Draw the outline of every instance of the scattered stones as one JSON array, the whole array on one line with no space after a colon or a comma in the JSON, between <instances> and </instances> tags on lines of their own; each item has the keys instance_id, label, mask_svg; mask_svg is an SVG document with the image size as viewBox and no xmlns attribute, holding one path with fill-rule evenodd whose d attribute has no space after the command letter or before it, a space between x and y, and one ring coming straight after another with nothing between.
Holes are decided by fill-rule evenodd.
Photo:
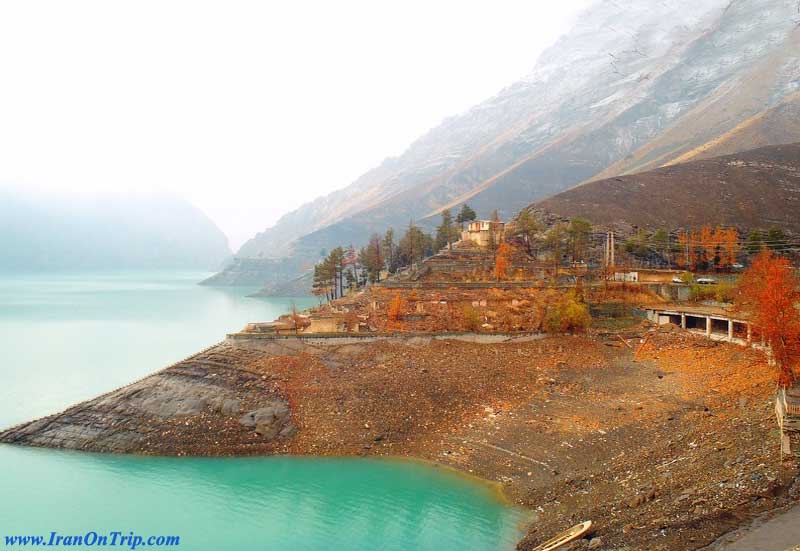
<instances>
[{"instance_id":1,"label":"scattered stones","mask_svg":"<svg viewBox=\"0 0 800 551\"><path fill-rule=\"evenodd\" d=\"M591 550L592 549L601 549L604 543L601 537L595 537L590 540L587 548Z\"/></svg>"}]
</instances>

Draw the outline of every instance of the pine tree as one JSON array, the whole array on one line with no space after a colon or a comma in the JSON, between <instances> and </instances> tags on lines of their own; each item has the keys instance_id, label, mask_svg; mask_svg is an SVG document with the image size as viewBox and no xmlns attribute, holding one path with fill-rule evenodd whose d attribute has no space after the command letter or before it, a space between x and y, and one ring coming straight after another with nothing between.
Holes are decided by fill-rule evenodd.
<instances>
[{"instance_id":1,"label":"pine tree","mask_svg":"<svg viewBox=\"0 0 800 551\"><path fill-rule=\"evenodd\" d=\"M652 236L653 243L658 253L667 264L671 268L670 241L668 232L663 228L659 228Z\"/></svg>"},{"instance_id":2,"label":"pine tree","mask_svg":"<svg viewBox=\"0 0 800 551\"><path fill-rule=\"evenodd\" d=\"M461 225L462 230L465 224L475 220L477 216L474 210L470 208L468 204L464 203L456 218L456 222Z\"/></svg>"},{"instance_id":3,"label":"pine tree","mask_svg":"<svg viewBox=\"0 0 800 551\"><path fill-rule=\"evenodd\" d=\"M540 232L542 227L535 215L534 215L528 210L526 209L521 211L516 220L514 234L522 237L526 245L527 253L533 254L533 244L536 234Z\"/></svg>"},{"instance_id":4,"label":"pine tree","mask_svg":"<svg viewBox=\"0 0 800 551\"><path fill-rule=\"evenodd\" d=\"M779 254L785 251L784 250L786 245L786 237L784 231L780 227L774 226L768 230L767 237L767 244L771 249Z\"/></svg>"},{"instance_id":5,"label":"pine tree","mask_svg":"<svg viewBox=\"0 0 800 551\"><path fill-rule=\"evenodd\" d=\"M442 222L437 228L434 248L438 251L443 249L458 239L458 232L453 222L452 216L449 209L444 209L441 214L442 218Z\"/></svg>"},{"instance_id":6,"label":"pine tree","mask_svg":"<svg viewBox=\"0 0 800 551\"><path fill-rule=\"evenodd\" d=\"M571 220L567 230L568 232L573 261L582 261L586 256L588 249L589 239L592 227L590 222L582 218L576 217Z\"/></svg>"},{"instance_id":7,"label":"pine tree","mask_svg":"<svg viewBox=\"0 0 800 551\"><path fill-rule=\"evenodd\" d=\"M752 229L749 234L747 242L745 247L748 254L754 256L760 252L764 245L761 231L757 229Z\"/></svg>"},{"instance_id":8,"label":"pine tree","mask_svg":"<svg viewBox=\"0 0 800 551\"><path fill-rule=\"evenodd\" d=\"M397 268L397 256L396 245L394 241L394 232L393 228L388 228L384 236L382 242L383 254L386 268L389 273L394 273Z\"/></svg>"}]
</instances>

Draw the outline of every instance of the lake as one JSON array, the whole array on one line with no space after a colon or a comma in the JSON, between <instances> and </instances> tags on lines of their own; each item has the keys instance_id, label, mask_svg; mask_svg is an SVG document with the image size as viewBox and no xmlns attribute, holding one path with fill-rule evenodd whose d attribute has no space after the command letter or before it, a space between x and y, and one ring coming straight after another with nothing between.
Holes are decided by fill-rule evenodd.
<instances>
[{"instance_id":1,"label":"lake","mask_svg":"<svg viewBox=\"0 0 800 551\"><path fill-rule=\"evenodd\" d=\"M1 446L0 451L0 535L74 535L122 533L146 536L180 536L180 549L203 551L252 547L271 550L441 550L459 547L473 551L514 549L526 513L504 503L491 487L445 469L410 461L373 459L273 457L255 458L162 458L107 455ZM54 412L142 377L217 341L251 321L274 319L295 304L301 309L315 303L309 298L246 298L253 289L203 287L195 284L209 274L165 272L128 272L122 273L0 274L0 345L3 351L0 387L0 425L4 427Z\"/></svg>"}]
</instances>

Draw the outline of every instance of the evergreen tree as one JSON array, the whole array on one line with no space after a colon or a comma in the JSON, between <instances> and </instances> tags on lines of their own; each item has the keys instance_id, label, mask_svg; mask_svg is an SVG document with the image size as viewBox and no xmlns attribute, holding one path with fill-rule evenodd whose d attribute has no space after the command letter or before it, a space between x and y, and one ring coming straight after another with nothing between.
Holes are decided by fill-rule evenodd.
<instances>
[{"instance_id":1,"label":"evergreen tree","mask_svg":"<svg viewBox=\"0 0 800 551\"><path fill-rule=\"evenodd\" d=\"M671 266L671 255L669 233L663 228L659 228L653 235L652 240L657 251L668 265Z\"/></svg>"},{"instance_id":2,"label":"evergreen tree","mask_svg":"<svg viewBox=\"0 0 800 551\"><path fill-rule=\"evenodd\" d=\"M585 259L588 249L589 239L592 227L590 222L580 217L576 217L571 220L567 230L569 238L569 243L573 261L581 261Z\"/></svg>"},{"instance_id":3,"label":"evergreen tree","mask_svg":"<svg viewBox=\"0 0 800 551\"><path fill-rule=\"evenodd\" d=\"M774 226L769 229L767 236L767 243L770 249L780 254L784 252L786 247L786 237L784 231L780 227Z\"/></svg>"},{"instance_id":4,"label":"evergreen tree","mask_svg":"<svg viewBox=\"0 0 800 551\"><path fill-rule=\"evenodd\" d=\"M400 241L398 248L399 252L400 262L404 265L409 266L431 254L433 247L433 240L430 235L424 233L422 230L411 223L406 233Z\"/></svg>"},{"instance_id":5,"label":"evergreen tree","mask_svg":"<svg viewBox=\"0 0 800 551\"><path fill-rule=\"evenodd\" d=\"M374 283L380 280L380 271L384 268L383 246L381 238L378 234L373 234L371 237L367 247L363 248L360 255L360 261L367 273L367 280Z\"/></svg>"},{"instance_id":6,"label":"evergreen tree","mask_svg":"<svg viewBox=\"0 0 800 551\"><path fill-rule=\"evenodd\" d=\"M435 250L441 250L458 240L458 231L453 222L452 216L449 209L444 209L441 214L442 218L442 222L437 228L435 243Z\"/></svg>"},{"instance_id":7,"label":"evergreen tree","mask_svg":"<svg viewBox=\"0 0 800 551\"><path fill-rule=\"evenodd\" d=\"M477 216L474 210L464 203L456 218L456 222L461 225L462 230L465 224L475 220Z\"/></svg>"},{"instance_id":8,"label":"evergreen tree","mask_svg":"<svg viewBox=\"0 0 800 551\"><path fill-rule=\"evenodd\" d=\"M519 214L516 220L514 234L522 237L526 245L527 252L533 255L533 245L536 235L543 229L539 221L533 213L526 209Z\"/></svg>"},{"instance_id":9,"label":"evergreen tree","mask_svg":"<svg viewBox=\"0 0 800 551\"><path fill-rule=\"evenodd\" d=\"M567 228L567 224L563 223L558 223L551 227L547 232L545 238L545 246L549 251L557 276L557 269L561 264L568 235Z\"/></svg>"},{"instance_id":10,"label":"evergreen tree","mask_svg":"<svg viewBox=\"0 0 800 551\"><path fill-rule=\"evenodd\" d=\"M389 273L395 273L398 265L396 245L394 241L394 232L393 228L388 228L384 236L382 242L383 254L386 268Z\"/></svg>"},{"instance_id":11,"label":"evergreen tree","mask_svg":"<svg viewBox=\"0 0 800 551\"><path fill-rule=\"evenodd\" d=\"M745 248L748 254L754 256L760 252L764 245L761 231L757 229L752 229L749 234L747 242Z\"/></svg>"}]
</instances>

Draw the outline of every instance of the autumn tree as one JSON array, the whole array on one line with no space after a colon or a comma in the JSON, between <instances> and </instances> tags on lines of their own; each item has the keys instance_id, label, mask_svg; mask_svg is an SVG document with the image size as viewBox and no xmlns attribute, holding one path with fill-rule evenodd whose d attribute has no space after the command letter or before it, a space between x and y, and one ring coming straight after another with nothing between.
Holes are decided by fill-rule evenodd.
<instances>
[{"instance_id":1,"label":"autumn tree","mask_svg":"<svg viewBox=\"0 0 800 551\"><path fill-rule=\"evenodd\" d=\"M706 270L711 266L715 253L716 243L714 230L708 225L704 225L700 230L698 238L699 242L699 246L697 248L697 256L698 254L697 264L701 269Z\"/></svg>"},{"instance_id":2,"label":"autumn tree","mask_svg":"<svg viewBox=\"0 0 800 551\"><path fill-rule=\"evenodd\" d=\"M737 308L749 314L755 332L762 337L769 347L772 357L780 369L779 384L784 387L790 386L796 378L794 369L800 359L800 310L796 307L800 299L800 281L795 273L791 264L787 259L776 255L770 249L764 249L753 261L751 266L743 274L739 284Z\"/></svg>"},{"instance_id":3,"label":"autumn tree","mask_svg":"<svg viewBox=\"0 0 800 551\"><path fill-rule=\"evenodd\" d=\"M545 329L549 332L553 333L562 332L584 332L591 326L592 320L588 307L574 292L570 292L563 295L557 303L548 308L544 321Z\"/></svg>"},{"instance_id":4,"label":"autumn tree","mask_svg":"<svg viewBox=\"0 0 800 551\"><path fill-rule=\"evenodd\" d=\"M722 248L723 254L721 263L723 267L730 268L737 263L739 250L740 250L739 239L739 235L737 229L732 227L722 231L721 238Z\"/></svg>"},{"instance_id":5,"label":"autumn tree","mask_svg":"<svg viewBox=\"0 0 800 551\"><path fill-rule=\"evenodd\" d=\"M494 275L497 281L506 279L509 266L510 266L510 258L512 250L509 244L503 241L498 247L495 259Z\"/></svg>"},{"instance_id":6,"label":"autumn tree","mask_svg":"<svg viewBox=\"0 0 800 551\"><path fill-rule=\"evenodd\" d=\"M397 322L401 320L405 304L402 298L398 292L392 299L389 305L388 312L387 316L389 320L393 322Z\"/></svg>"}]
</instances>

